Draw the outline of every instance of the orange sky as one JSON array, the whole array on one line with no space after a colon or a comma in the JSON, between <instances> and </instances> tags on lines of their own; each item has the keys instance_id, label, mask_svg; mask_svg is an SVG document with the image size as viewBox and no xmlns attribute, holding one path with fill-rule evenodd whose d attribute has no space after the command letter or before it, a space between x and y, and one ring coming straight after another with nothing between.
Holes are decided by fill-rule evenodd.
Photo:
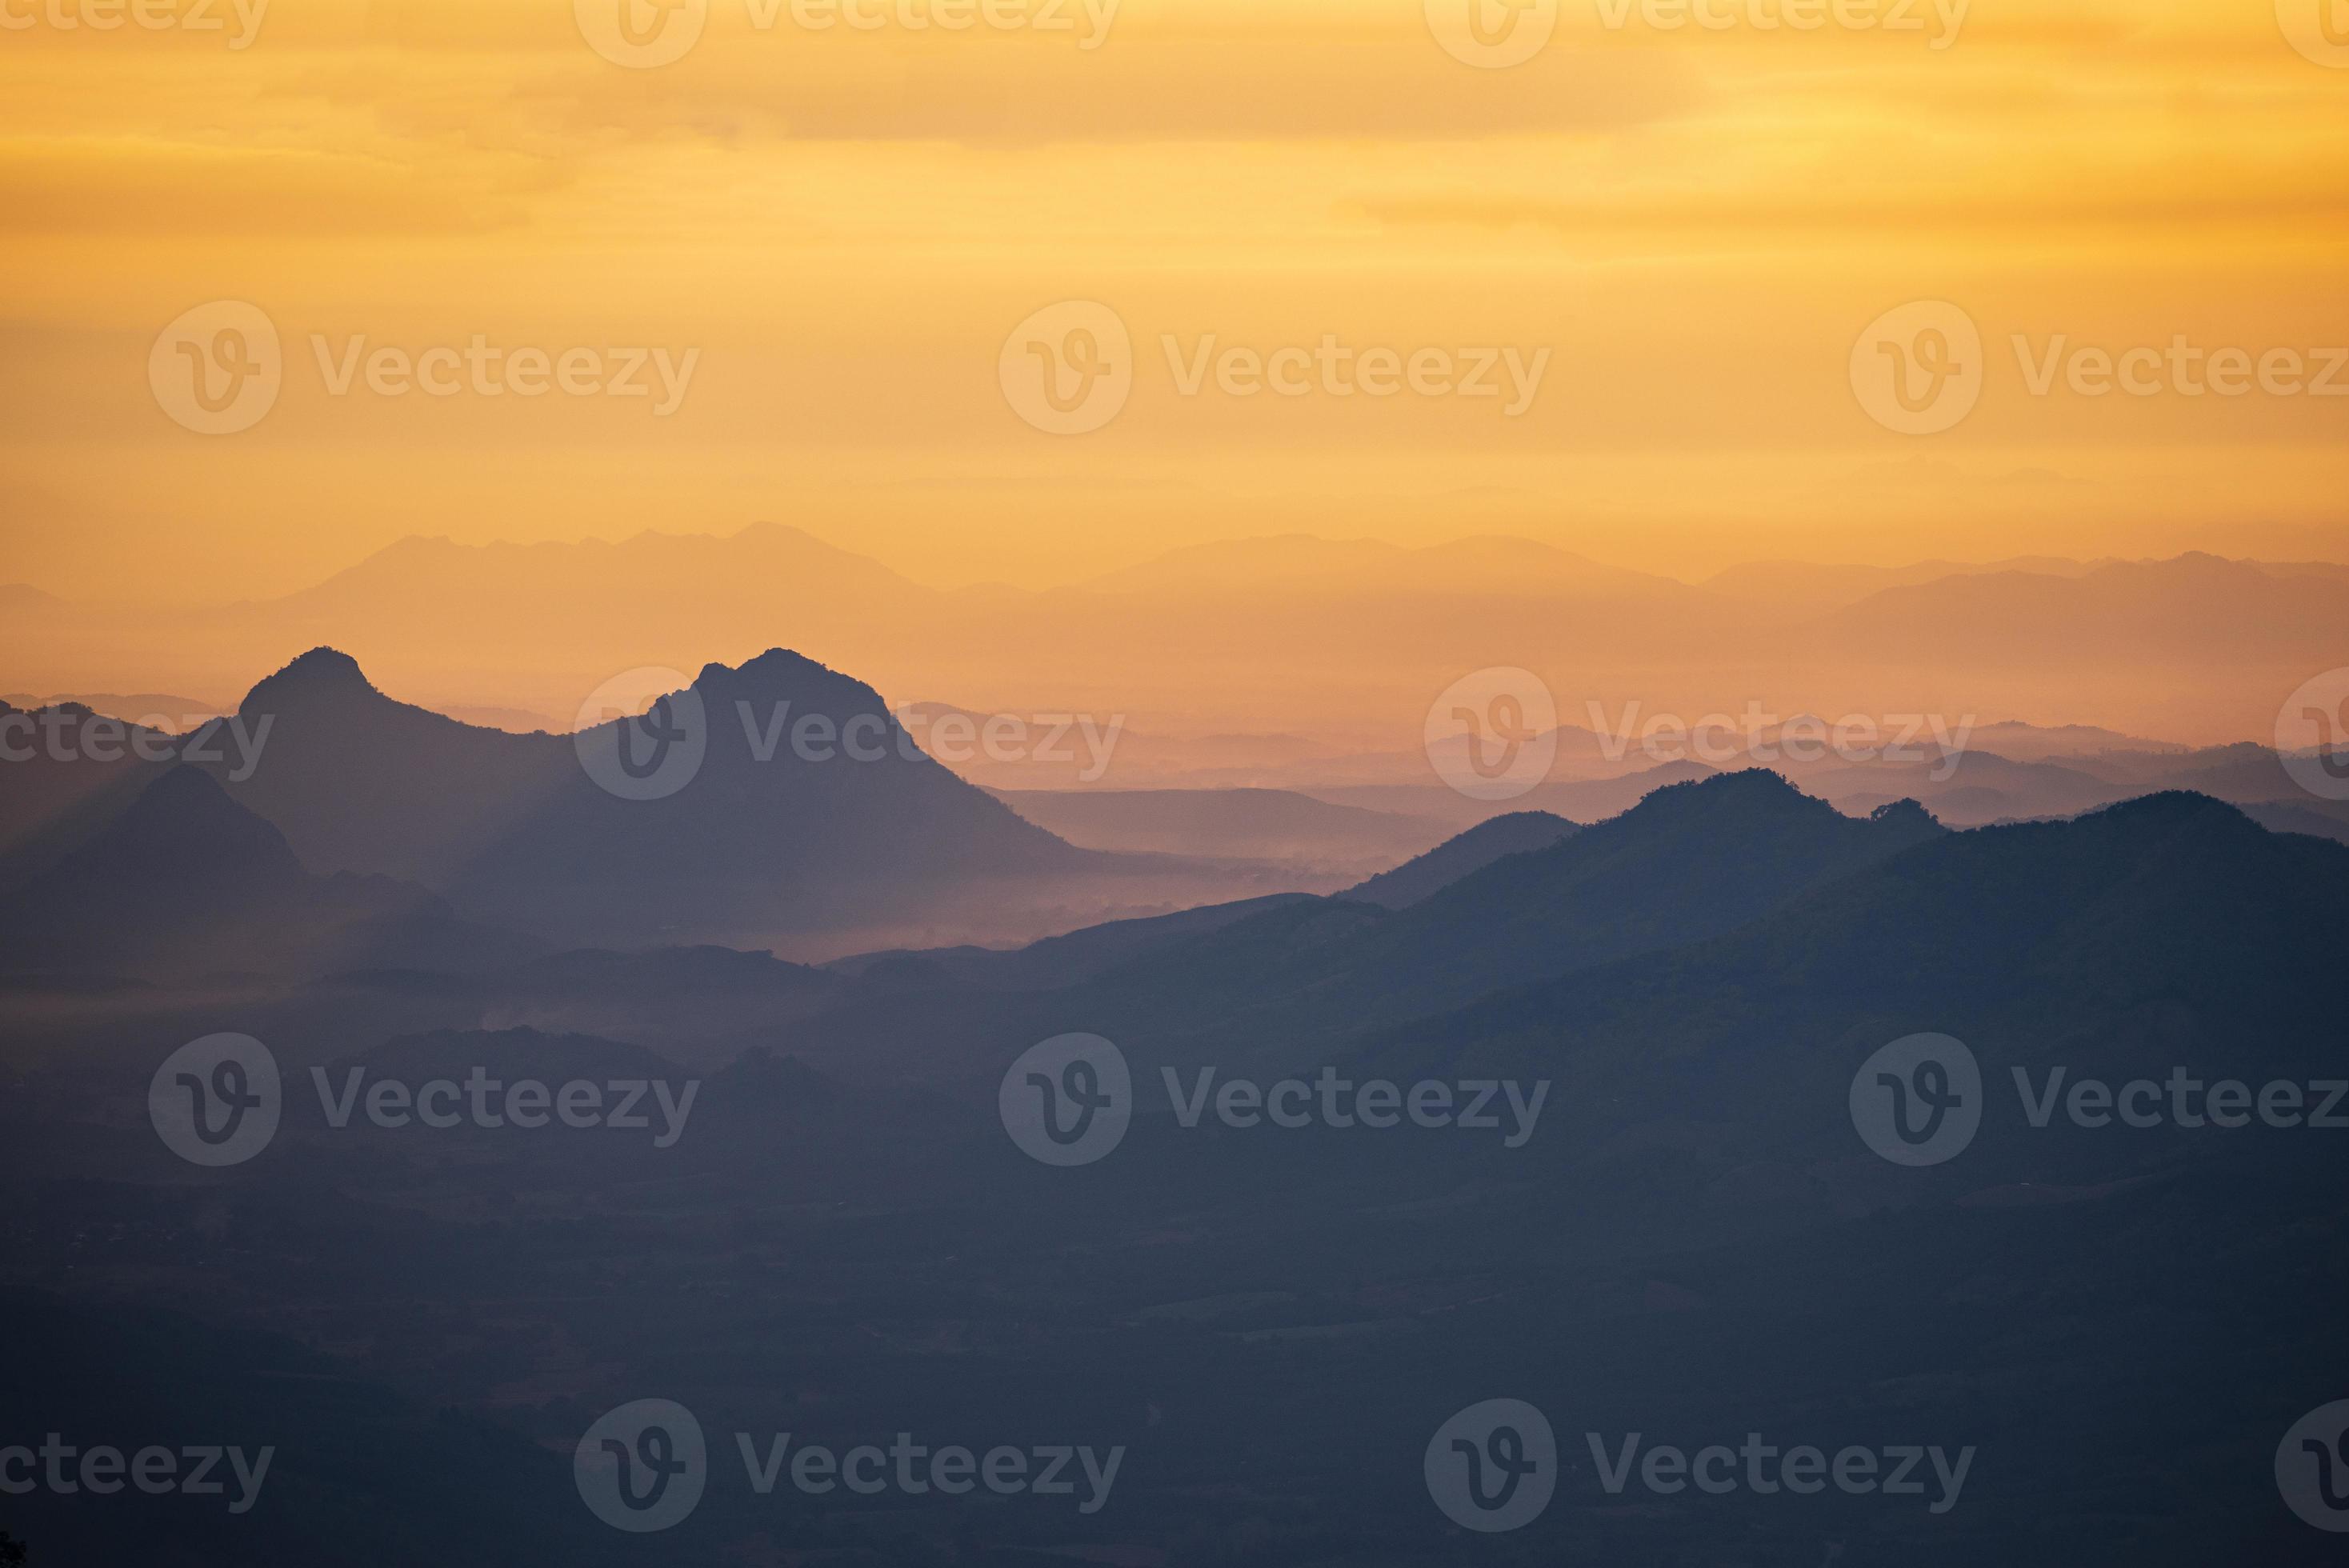
<instances>
[{"instance_id":1,"label":"orange sky","mask_svg":"<svg viewBox=\"0 0 2349 1568\"><path fill-rule=\"evenodd\" d=\"M1546 48L1509 69L1475 69L1440 47L1420 0L1124 0L1100 38L1081 0L988 0L1003 18L1067 15L1073 27L911 28L931 0L888 0L878 28L812 31L758 0L709 0L699 41L675 64L634 70L598 56L570 0L274 0L243 48L233 0L210 0L223 31L90 27L105 0L0 0L0 576L79 598L221 599L292 591L412 532L526 542L797 521L927 582L1066 583L1192 541L1301 528L1416 542L1507 531L1684 578L1758 555L1893 562L1934 555L2225 553L2349 559L2349 397L2033 391L2013 344L2279 351L2349 345L2349 70L2313 0L2035 3L1917 4L1918 31L1764 28L1783 0L1709 0L1722 27L1651 26L1650 5L1566 0ZM1219 346L1547 350L1546 375L1525 412L1460 397L1183 393L1164 340L1189 355L1208 333ZM673 412L636 397L333 393L316 348L465 346L477 334L500 349L663 348L694 369ZM1013 325L1065 299L1103 303L1132 333L1131 397L1105 428L1065 437L1024 423L998 377ZM215 300L249 301L282 339L282 387L265 418L238 435L192 434L158 406L148 362L166 323ZM1854 340L1880 314L1920 299L1954 303L1981 331L1980 401L1954 429L1920 437L1884 428L1853 391ZM1877 15L1907 0L1843 0ZM196 0L140 0L156 17Z\"/></svg>"}]
</instances>

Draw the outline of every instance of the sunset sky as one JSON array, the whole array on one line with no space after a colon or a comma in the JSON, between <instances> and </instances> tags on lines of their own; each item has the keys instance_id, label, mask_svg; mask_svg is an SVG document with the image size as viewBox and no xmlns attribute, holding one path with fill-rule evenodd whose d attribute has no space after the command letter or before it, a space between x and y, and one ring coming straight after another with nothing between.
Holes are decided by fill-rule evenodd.
<instances>
[{"instance_id":1,"label":"sunset sky","mask_svg":"<svg viewBox=\"0 0 2349 1568\"><path fill-rule=\"evenodd\" d=\"M92 0L0 0L0 236L10 280L0 315L0 577L82 600L227 600L296 590L407 534L532 542L793 522L930 583L1071 582L1197 540L1301 530L1418 542L1509 531L1685 578L1757 556L1881 562L2044 553L2349 559L2349 397L2032 392L2013 344L2274 351L2349 345L2349 73L2304 56L2270 0L1978 0L1956 30L1925 0L1914 31L1761 28L1781 0L1715 0L1728 28L1651 26L1641 6L1567 0L1547 48L1511 69L1475 69L1440 47L1419 0L1124 0L1102 38L1078 0L1067 31L908 29L891 0L879 28L812 31L747 0L711 0L700 41L674 65L630 69L595 52L569 0L274 0L244 48L231 0L211 0L223 31L61 28ZM1517 418L1493 399L1182 394L1161 340L1228 346L1549 351L1537 397ZM361 334L368 348L639 346L698 356L673 413L643 397L331 395L313 335L341 354ZM1107 304L1133 333L1133 391L1122 415L1092 435L1052 436L1022 422L997 376L1014 324L1068 299ZM215 300L250 301L283 339L283 393L254 428L205 437L174 424L149 387L149 354L168 322ZM1983 339L1980 406L1946 434L1900 435L1871 419L1850 382L1855 339L1883 312L1926 299L1956 304ZM2332 47L2309 0L2307 49ZM1050 0L989 0L1031 17Z\"/></svg>"}]
</instances>

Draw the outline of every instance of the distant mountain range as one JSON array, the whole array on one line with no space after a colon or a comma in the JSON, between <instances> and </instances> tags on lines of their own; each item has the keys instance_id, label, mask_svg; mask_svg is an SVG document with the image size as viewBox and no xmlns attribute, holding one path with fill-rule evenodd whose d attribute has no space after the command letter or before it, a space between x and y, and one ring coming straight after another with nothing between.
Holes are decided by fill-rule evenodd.
<instances>
[{"instance_id":1,"label":"distant mountain range","mask_svg":"<svg viewBox=\"0 0 2349 1568\"><path fill-rule=\"evenodd\" d=\"M254 686L234 714L182 738L135 730L77 707L33 716L64 742L0 769L0 886L10 890L23 954L152 974L175 933L186 937L184 963L269 970L316 966L319 942L285 940L294 927L367 927L382 940L336 949L347 964L420 963L417 945L467 921L512 936L479 944L483 963L537 938L634 945L710 940L837 954L913 933L1037 935L1120 912L1149 912L1202 901L1229 880L1172 857L1118 856L1073 847L924 756L869 686L779 650L732 668L713 664L646 717L616 717L573 736L518 735L471 727L383 696L347 655L321 647ZM658 755L681 770L647 793L622 759ZM655 746L651 730L673 707L684 728Z\"/></svg>"},{"instance_id":2,"label":"distant mountain range","mask_svg":"<svg viewBox=\"0 0 2349 1568\"><path fill-rule=\"evenodd\" d=\"M1197 547L1064 589L930 588L795 528L764 523L727 537L646 533L618 543L463 546L440 538L405 540L314 588L284 598L166 614L35 600L0 622L0 658L21 687L222 691L248 686L292 648L328 643L354 653L391 688L442 707L563 717L615 670L742 662L780 643L864 676L897 702L949 702L968 709L1126 713L1144 733L1272 732L1356 750L1406 749L1433 696L1471 668L1523 665L1551 682L1564 723L1581 724L1585 702L1698 715L1757 700L1777 712L1929 712L2042 719L2200 743L2263 738L2283 697L2311 675L2348 662L2349 570L2323 563L2261 563L2194 553L2162 562L2019 561L1887 568L1756 562L1695 585L1605 565L1525 539L1473 539L1422 548L1297 535Z\"/></svg>"}]
</instances>

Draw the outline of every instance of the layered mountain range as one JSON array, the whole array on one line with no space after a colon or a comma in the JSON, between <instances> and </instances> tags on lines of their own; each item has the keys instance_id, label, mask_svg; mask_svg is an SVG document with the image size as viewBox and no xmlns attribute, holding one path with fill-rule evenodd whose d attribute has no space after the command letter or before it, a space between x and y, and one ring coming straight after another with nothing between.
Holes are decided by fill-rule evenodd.
<instances>
[{"instance_id":1,"label":"layered mountain range","mask_svg":"<svg viewBox=\"0 0 2349 1568\"><path fill-rule=\"evenodd\" d=\"M20 592L0 624L0 662L48 690L144 689L158 682L222 700L298 647L331 641L389 684L440 707L566 721L582 697L616 669L747 660L780 640L836 667L858 670L898 702L949 701L983 711L1056 709L1137 716L1137 730L1270 730L1323 742L1410 719L1465 669L1518 665L1551 681L1563 717L1579 723L1585 703L1699 714L1754 700L1777 712L1938 712L2087 724L2199 744L2265 736L2286 693L2342 659L2338 628L2349 618L2349 568L2189 556L2157 562L2019 560L1887 568L1756 562L1695 584L1622 569L1526 540L1485 537L1421 548L1299 535L1195 547L1082 583L1048 590L929 587L789 525L762 524L727 537L647 533L616 543L463 545L441 538L403 540L318 586L282 598L198 610L128 613ZM1424 691L1410 714L1390 711L1395 693Z\"/></svg>"}]
</instances>

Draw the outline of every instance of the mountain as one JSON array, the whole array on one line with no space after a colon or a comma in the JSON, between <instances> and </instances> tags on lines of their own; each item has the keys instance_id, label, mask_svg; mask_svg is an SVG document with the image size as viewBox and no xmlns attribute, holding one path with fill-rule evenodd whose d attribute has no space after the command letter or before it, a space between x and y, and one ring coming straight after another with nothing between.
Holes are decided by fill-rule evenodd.
<instances>
[{"instance_id":1,"label":"mountain","mask_svg":"<svg viewBox=\"0 0 2349 1568\"><path fill-rule=\"evenodd\" d=\"M8 754L0 758L0 888L26 872L25 855L60 852L76 839L75 820L98 819L119 809L172 753L177 744L171 736L117 719L75 703L24 710L0 701L0 744ZM36 849L33 842L36 836L47 841Z\"/></svg>"},{"instance_id":2,"label":"mountain","mask_svg":"<svg viewBox=\"0 0 2349 1568\"><path fill-rule=\"evenodd\" d=\"M403 540L315 588L278 599L159 614L85 603L0 619L0 659L21 688L224 691L247 686L291 648L332 641L393 688L440 708L568 717L580 696L616 670L745 661L788 634L791 645L904 700L916 695L978 713L1071 712L1157 734L1278 730L1317 746L1396 755L1416 750L1426 703L1474 669L1522 666L1550 681L1563 717L1579 722L1588 701L1692 717L1760 700L1773 712L1997 711L2204 743L2268 734L2278 701L2311 673L2337 665L2349 578L2342 570L2184 556L2167 562L1931 562L1895 569L1756 565L1695 585L1600 563L1529 539L1475 538L1421 547L1302 534L1194 546L1071 586L933 588L792 526L761 523L729 536L647 533L616 542L465 545L440 539ZM1230 782L1294 786L1251 755Z\"/></svg>"},{"instance_id":3,"label":"mountain","mask_svg":"<svg viewBox=\"0 0 2349 1568\"><path fill-rule=\"evenodd\" d=\"M872 687L795 654L775 649L737 668L709 665L688 689L667 697L700 760L684 759L675 791L633 799L614 791L625 775L610 768L592 775L581 759L613 759L640 749L647 719L616 718L559 744L561 758L521 812L455 872L449 889L459 907L587 939L652 934L728 934L738 946L905 915L938 902L976 900L983 889L1107 869L1106 862L1032 825L920 752Z\"/></svg>"},{"instance_id":4,"label":"mountain","mask_svg":"<svg viewBox=\"0 0 2349 1568\"><path fill-rule=\"evenodd\" d=\"M2265 831L2231 805L2175 792L2134 799L2072 821L2025 824L1940 836L1816 887L1768 919L1677 952L1648 954L1492 996L1454 1013L1389 1031L1361 1048L1381 1070L1573 1073L1588 1140L1618 1139L1645 1119L1722 1129L1704 1163L1723 1169L1767 1147L1780 1162L1852 1153L1846 1093L1851 1075L1880 1045L1924 1030L1957 1036L1981 1058L1985 1091L2002 1110L1983 1127L2007 1163L1969 1156L1950 1180L2106 1179L2158 1166L2178 1149L2168 1137L2095 1139L2068 1129L2034 1143L2013 1104L2010 1070L2066 1064L2071 1076L2165 1078L2180 1063L2201 1080L2339 1077L2338 1005L2329 976L2349 939L2349 909L2339 898L2349 847Z\"/></svg>"},{"instance_id":5,"label":"mountain","mask_svg":"<svg viewBox=\"0 0 2349 1568\"><path fill-rule=\"evenodd\" d=\"M1025 1036L1032 1041L1077 1026L1109 1037L1146 1060L1185 1064L1262 1050L1276 1061L1311 1060L1329 1042L1382 1022L1433 1015L1494 992L1723 934L1758 919L1810 889L1943 834L1913 803L1856 820L1769 774L1753 770L1659 789L1633 810L1539 850L1504 856L1398 911L1341 897L1281 902L1182 942L1162 943L1071 987L1040 998L1007 997L936 983L928 995L861 998L812 1023L802 1040L811 1060L838 1072L947 1071L949 1063Z\"/></svg>"},{"instance_id":6,"label":"mountain","mask_svg":"<svg viewBox=\"0 0 2349 1568\"><path fill-rule=\"evenodd\" d=\"M1539 811L1519 811L1493 818L1403 864L1373 877L1346 892L1344 898L1395 910L1415 903L1506 856L1546 849L1580 830L1578 825L1564 818Z\"/></svg>"},{"instance_id":7,"label":"mountain","mask_svg":"<svg viewBox=\"0 0 2349 1568\"><path fill-rule=\"evenodd\" d=\"M233 780L227 746L215 747L222 759L208 765L239 800L280 828L305 863L320 870L381 872L447 889L465 867L579 769L568 738L545 735L522 736L471 726L386 696L369 681L355 660L336 649L320 647L305 654L251 688L237 709L249 735L262 736L259 762L243 780ZM196 738L208 741L224 727L207 727Z\"/></svg>"},{"instance_id":8,"label":"mountain","mask_svg":"<svg viewBox=\"0 0 2349 1568\"><path fill-rule=\"evenodd\" d=\"M236 802L202 769L173 765L152 779L117 811L14 890L0 932L14 967L24 970L155 977L226 969L296 975L363 964L416 965L459 969L520 956L527 943L458 922L443 902L421 887L387 878L311 875L275 828Z\"/></svg>"},{"instance_id":9,"label":"mountain","mask_svg":"<svg viewBox=\"0 0 2349 1568\"><path fill-rule=\"evenodd\" d=\"M977 909L989 896L1031 904L1030 923L1082 924L1083 900L1056 918L1045 911L1076 895L1053 880L1095 881L1090 895L1104 907L1117 901L1103 878L1156 879L1162 898L1177 892L1175 870L1089 854L1033 826L920 752L872 687L795 654L775 649L736 668L716 664L661 699L653 715L615 717L572 736L519 735L470 726L384 695L346 654L321 647L254 686L237 711L246 734L262 738L244 778L228 755L207 765L240 802L277 826L307 866L394 875L435 888L469 917L575 944L667 944L721 937L748 948ZM689 716L667 743L651 738L670 711ZM665 775L631 778L626 762L658 758Z\"/></svg>"},{"instance_id":10,"label":"mountain","mask_svg":"<svg viewBox=\"0 0 2349 1568\"><path fill-rule=\"evenodd\" d=\"M1548 600L1626 597L1686 603L1696 592L1671 578L1614 567L1535 541L1502 536L1478 536L1415 548L1371 539L1330 539L1305 532L1182 546L1138 565L1092 578L1081 586L1088 592L1120 595L1309 594L1319 597L1522 596Z\"/></svg>"},{"instance_id":11,"label":"mountain","mask_svg":"<svg viewBox=\"0 0 2349 1568\"><path fill-rule=\"evenodd\" d=\"M2106 562L2079 575L2017 571L1960 574L1882 590L1826 618L1822 640L1889 663L1928 658L1938 665L2003 666L2139 661L2161 667L2303 662L2329 640L2338 648L2338 628L2349 619L2349 579L2318 575L2279 576L2258 563L2190 552L2168 561Z\"/></svg>"}]
</instances>

